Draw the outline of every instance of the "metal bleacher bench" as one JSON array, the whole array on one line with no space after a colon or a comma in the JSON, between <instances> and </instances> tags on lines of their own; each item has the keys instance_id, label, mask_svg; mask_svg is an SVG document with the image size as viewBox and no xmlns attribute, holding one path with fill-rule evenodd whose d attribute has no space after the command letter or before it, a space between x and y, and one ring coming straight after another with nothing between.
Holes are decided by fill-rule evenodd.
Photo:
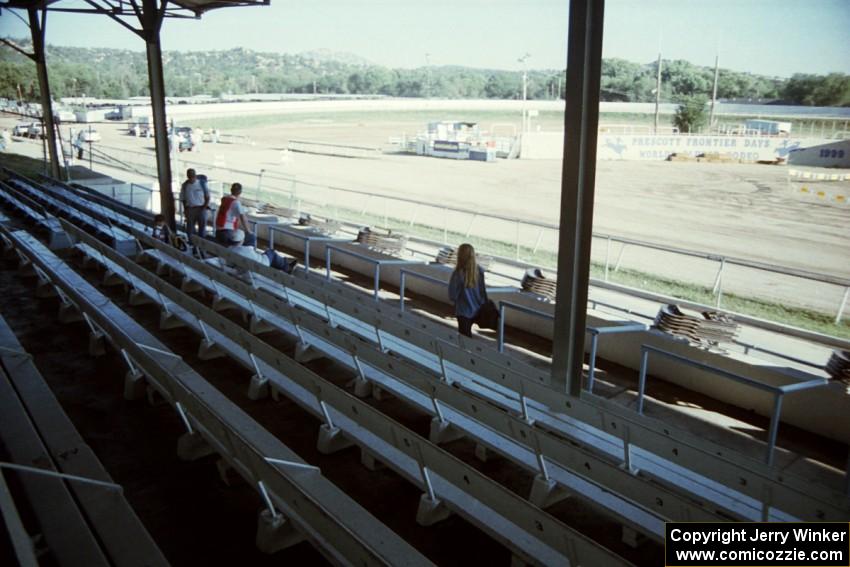
<instances>
[{"instance_id":1,"label":"metal bleacher bench","mask_svg":"<svg viewBox=\"0 0 850 567\"><path fill-rule=\"evenodd\" d=\"M149 298L163 309L161 322L168 326L179 324L186 325L202 337L201 349L207 356L226 355L254 372L248 394L255 398L267 392L288 397L322 421L318 443L320 452L329 453L354 445L360 446L364 460L376 459L422 490L416 521L424 526L446 518L449 512L457 513L510 549L523 560L546 564L591 564L624 565L625 561L599 544L587 539L540 509L451 455L430 441L401 426L374 408L324 379L142 267L72 227L68 227L69 234L94 250L88 254L99 257L109 271ZM273 325L282 318L278 314L266 321Z\"/></svg>"},{"instance_id":2,"label":"metal bleacher bench","mask_svg":"<svg viewBox=\"0 0 850 567\"><path fill-rule=\"evenodd\" d=\"M53 558L60 565L135 565L164 566L168 563L128 503L123 494L77 431L37 369L31 356L25 352L8 324L0 316L0 440L13 462L0 464L0 493L6 489L5 475L17 474L28 504L35 514L38 527ZM0 494L0 504L19 562L23 565L36 565L32 537L21 527L15 534L10 528L14 520L14 502L11 510Z\"/></svg>"},{"instance_id":3,"label":"metal bleacher bench","mask_svg":"<svg viewBox=\"0 0 850 567\"><path fill-rule=\"evenodd\" d=\"M24 216L28 222L34 223L39 230L46 234L49 248L53 250L61 249L70 246L70 242L62 229L58 219L46 213L43 207L7 184L0 182L0 200L7 207Z\"/></svg>"},{"instance_id":4,"label":"metal bleacher bench","mask_svg":"<svg viewBox=\"0 0 850 567\"><path fill-rule=\"evenodd\" d=\"M382 302L371 302L337 282L288 276L242 258L233 258L231 262L249 270L252 284L331 323L330 333L338 326L400 354L456 381L461 377L466 379L465 386L512 411L534 416L535 420L570 438L601 450L611 459L624 458L628 467L635 466L695 494L699 500L715 496L721 507L747 518L802 518L817 519L846 517L849 505L841 491L813 484L784 471L784 480L778 481L770 468L746 456L656 421L638 416L612 402L593 396L574 398L553 391L546 386L546 377L537 369L526 367L517 359L474 341L467 342L452 332L413 314L406 314ZM253 331L268 330L270 326L286 331L284 322L304 335L322 336L321 325L309 334L307 320L301 315L300 323L264 308L262 302L241 299L208 274L199 277L192 258L165 254L158 249L159 261L183 275L186 290L199 285L208 289L219 286L221 306L241 302L243 310L248 308ZM208 242L200 242L201 248L213 255L228 256L228 252Z\"/></svg>"},{"instance_id":5,"label":"metal bleacher bench","mask_svg":"<svg viewBox=\"0 0 850 567\"><path fill-rule=\"evenodd\" d=\"M254 263L253 272L272 281L274 285L264 286L262 277L255 280L267 291L297 297L295 290L313 301L315 313L327 312L334 325L345 325L346 318L367 322L384 347L424 364L435 372L467 377L483 392L497 390L496 399L501 398L516 411L528 406L536 419L561 434L603 451L611 458L631 459L631 465L683 487L704 499L709 498L745 517L847 518L849 501L842 491L840 474L835 485L817 484L784 469L781 482L769 466L755 459L659 421L639 416L613 402L593 396L571 397L550 389L535 369L525 368L520 361L474 341L466 341L419 317L401 313L395 306L370 301L366 295L353 293L339 282L314 281L279 273ZM251 261L234 255L212 243L199 243L208 254L219 254L249 270Z\"/></svg>"},{"instance_id":6,"label":"metal bleacher bench","mask_svg":"<svg viewBox=\"0 0 850 567\"><path fill-rule=\"evenodd\" d=\"M122 354L130 369L125 379L125 396L135 398L141 394L146 384L176 409L188 432L178 440L178 455L187 460L215 453L221 455L225 467L231 467L258 491L266 507L260 514L256 544L264 551L273 552L306 539L333 563L343 565L432 565L428 560L324 477L319 469L307 463L211 385L178 356L30 235L22 231L11 232L0 225L0 232L57 287L61 299L81 312L96 341L108 341ZM120 259L125 257L66 222L69 232L85 240L100 253ZM135 289L143 293L159 294L137 280ZM176 305L171 304L171 316L183 314Z\"/></svg>"},{"instance_id":7,"label":"metal bleacher bench","mask_svg":"<svg viewBox=\"0 0 850 567\"><path fill-rule=\"evenodd\" d=\"M117 250L123 254L133 254L136 250L135 240L123 229L113 226L107 218L98 219L86 211L81 199L77 200L65 198L61 199L29 180L28 181L14 173L7 183L40 204L56 216L70 219L76 224L85 227L107 241Z\"/></svg>"}]
</instances>

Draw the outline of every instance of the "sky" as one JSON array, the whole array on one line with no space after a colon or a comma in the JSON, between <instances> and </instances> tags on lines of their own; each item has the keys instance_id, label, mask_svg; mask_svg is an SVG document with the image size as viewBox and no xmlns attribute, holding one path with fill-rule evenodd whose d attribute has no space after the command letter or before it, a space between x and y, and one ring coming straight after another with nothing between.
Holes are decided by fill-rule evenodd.
<instances>
[{"instance_id":1,"label":"sky","mask_svg":"<svg viewBox=\"0 0 850 567\"><path fill-rule=\"evenodd\" d=\"M523 67L517 60L528 53L527 66L534 69L556 69L565 67L568 0L271 0L271 6L218 9L197 20L166 20L161 41L165 50L208 50L241 47L258 51L296 53L324 48L358 55L376 64L409 68L430 65L454 65L517 70ZM607 0L605 10L604 57L617 57L640 63L654 61L660 49L665 59L682 59L710 67L719 52L721 67L786 78L796 72L819 73L837 72L850 73L850 0ZM56 45L144 50L142 40L104 16L53 13L48 17L47 43ZM4 10L0 16L0 37L25 37L29 32L21 22ZM67 0L68 5L77 4L80 0Z\"/></svg>"}]
</instances>

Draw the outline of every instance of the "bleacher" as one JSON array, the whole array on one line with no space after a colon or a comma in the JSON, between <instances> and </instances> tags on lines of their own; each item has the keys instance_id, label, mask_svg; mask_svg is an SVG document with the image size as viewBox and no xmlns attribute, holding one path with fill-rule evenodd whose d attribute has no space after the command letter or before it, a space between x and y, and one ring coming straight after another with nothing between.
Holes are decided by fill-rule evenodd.
<instances>
[{"instance_id":1,"label":"bleacher","mask_svg":"<svg viewBox=\"0 0 850 567\"><path fill-rule=\"evenodd\" d=\"M0 189L3 205L22 219L49 219L48 210L61 217L59 229L80 256L103 271L101 285L120 284L128 288L128 303L157 310L159 329L182 329L198 339L198 360L226 357L246 370L248 399L287 398L321 423L316 447L329 456L354 446L370 471L384 465L420 492L415 521L423 529L457 515L507 549L515 559L528 564L629 565L624 555L560 520L551 508L570 495L622 529L623 540L636 547L643 540L659 546L666 521L832 521L844 521L850 514L845 471L812 460L778 443L733 434L720 425L692 429L635 412L633 398L614 399L588 394L575 398L550 389L547 370L489 340L460 337L452 327L380 297L382 275L400 283L405 269L423 265L316 236L305 239L291 227L272 231L281 246L310 255L326 258L324 274L304 268L290 275L253 261L203 239L193 241L209 260L202 261L149 237L145 215L107 198L44 178L41 183L14 175ZM82 316L91 331L91 354L101 353L108 343L128 360L124 394L133 400L154 391L172 406L187 426L177 448L189 460L215 452L256 490L267 506L260 516L258 545L273 552L305 539L334 562L365 564L426 564L430 561L389 526L378 520L213 387L163 341L99 291L73 267L72 258L58 256L30 234L0 224L5 245L39 276L42 287L57 290L65 319ZM529 479L527 492L521 495L478 469L493 458L509 463ZM428 419L428 434L419 434L381 411L383 399L398 399L414 414ZM336 279L330 261L339 256L336 268L374 277L372 292ZM331 372L354 376L344 388L305 364L319 358L329 360ZM473 459L455 453L459 438L475 444ZM286 337L297 345L292 356L281 350L270 337ZM245 326L221 314L224 310L242 314ZM640 404L661 404L646 396Z\"/></svg>"},{"instance_id":2,"label":"bleacher","mask_svg":"<svg viewBox=\"0 0 850 567\"><path fill-rule=\"evenodd\" d=\"M5 451L8 462L0 462L0 509L19 564L28 566L51 561L59 565L135 565L166 566L167 562L115 483L88 445L83 440L42 377L29 354L23 350L14 333L4 319L0 316L0 448ZM35 514L46 548L37 547L26 531L6 479L9 474L17 474L24 493L26 506ZM39 242L36 247L50 254Z\"/></svg>"}]
</instances>

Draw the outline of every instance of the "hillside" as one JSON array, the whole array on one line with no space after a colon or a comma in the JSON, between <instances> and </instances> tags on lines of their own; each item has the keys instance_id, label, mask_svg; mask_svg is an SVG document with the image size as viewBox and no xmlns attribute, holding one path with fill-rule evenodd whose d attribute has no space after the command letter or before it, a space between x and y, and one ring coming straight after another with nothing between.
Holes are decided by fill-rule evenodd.
<instances>
[{"instance_id":1,"label":"hillside","mask_svg":"<svg viewBox=\"0 0 850 567\"><path fill-rule=\"evenodd\" d=\"M521 97L522 77L521 72L454 66L422 67L415 69L394 69L372 64L357 55L321 50L298 54L266 53L237 48L223 51L163 52L167 96L189 96L197 94L296 93L378 94L403 97L476 98L514 99ZM106 98L122 98L147 95L147 68L144 52L117 49L50 46L46 50L52 90L56 98L85 95ZM826 76L796 75L788 80L720 69L717 97L724 99L782 100L794 104L837 106L850 104L850 77L839 73ZM654 100L656 63L641 64L618 59L605 59L602 72L602 100L645 102ZM694 65L682 59L662 62L662 100L671 101L683 96L710 95L714 69ZM36 99L38 89L34 64L18 53L6 47L0 50L0 96L15 98L19 87L24 98ZM529 99L552 99L563 95L563 70L529 70L528 95ZM27 41L18 41L19 45L28 46Z\"/></svg>"}]
</instances>

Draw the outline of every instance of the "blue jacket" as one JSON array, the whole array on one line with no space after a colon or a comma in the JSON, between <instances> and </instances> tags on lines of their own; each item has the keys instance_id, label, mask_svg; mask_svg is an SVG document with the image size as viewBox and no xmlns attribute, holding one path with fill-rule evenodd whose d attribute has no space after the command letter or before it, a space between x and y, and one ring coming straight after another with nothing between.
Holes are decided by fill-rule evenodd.
<instances>
[{"instance_id":1,"label":"blue jacket","mask_svg":"<svg viewBox=\"0 0 850 567\"><path fill-rule=\"evenodd\" d=\"M484 278L484 271L479 267L478 282L475 288L465 288L462 274L456 269L452 274L449 284L449 299L455 306L455 316L473 319L487 300L486 288Z\"/></svg>"}]
</instances>

